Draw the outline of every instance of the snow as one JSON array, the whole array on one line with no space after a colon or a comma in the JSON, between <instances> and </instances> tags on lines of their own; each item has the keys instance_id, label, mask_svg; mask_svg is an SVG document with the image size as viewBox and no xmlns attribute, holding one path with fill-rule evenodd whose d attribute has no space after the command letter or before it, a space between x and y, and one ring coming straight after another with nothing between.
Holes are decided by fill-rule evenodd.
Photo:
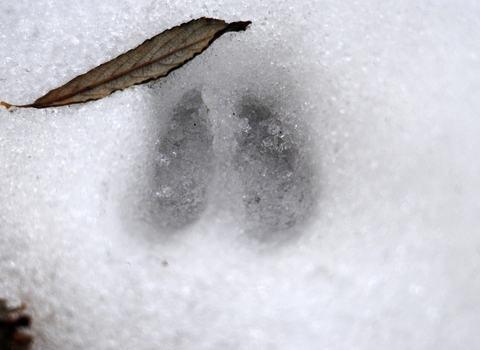
<instances>
[{"instance_id":1,"label":"snow","mask_svg":"<svg viewBox=\"0 0 480 350\"><path fill-rule=\"evenodd\" d=\"M480 8L476 2L346 2L320 1L305 3L269 0L260 2L210 1L58 1L27 2L6 0L0 6L0 100L15 104L29 103L54 88L171 27L202 16L234 21L253 21L246 32L225 34L201 55L166 78L119 92L96 102L50 109L0 109L0 296L14 303L25 302L33 318L34 349L283 349L473 349L480 341L480 247L479 120L480 100Z\"/></svg>"}]
</instances>

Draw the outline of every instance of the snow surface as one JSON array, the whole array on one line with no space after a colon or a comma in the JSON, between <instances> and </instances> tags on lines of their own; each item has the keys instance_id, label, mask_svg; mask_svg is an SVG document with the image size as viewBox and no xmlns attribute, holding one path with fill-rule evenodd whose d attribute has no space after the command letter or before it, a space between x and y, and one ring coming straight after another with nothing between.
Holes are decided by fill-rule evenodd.
<instances>
[{"instance_id":1,"label":"snow surface","mask_svg":"<svg viewBox=\"0 0 480 350\"><path fill-rule=\"evenodd\" d=\"M226 34L196 59L164 79L116 93L100 101L46 110L0 108L0 295L14 303L25 302L33 318L34 349L475 349L480 342L480 156L480 8L477 1L399 2L316 1L302 3L278 0L250 1L56 0L35 1L4 0L0 5L0 100L23 105L170 27L201 17L253 21L247 32Z\"/></svg>"}]
</instances>

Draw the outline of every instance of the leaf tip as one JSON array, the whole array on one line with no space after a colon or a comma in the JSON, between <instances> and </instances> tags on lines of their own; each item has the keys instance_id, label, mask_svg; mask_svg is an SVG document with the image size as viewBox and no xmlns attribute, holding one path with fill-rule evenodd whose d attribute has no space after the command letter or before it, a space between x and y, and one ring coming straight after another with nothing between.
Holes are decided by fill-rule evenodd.
<instances>
[{"instance_id":1,"label":"leaf tip","mask_svg":"<svg viewBox=\"0 0 480 350\"><path fill-rule=\"evenodd\" d=\"M250 21L245 21L243 22L236 22L230 23L227 27L225 31L245 31L247 28L252 22Z\"/></svg>"},{"instance_id":2,"label":"leaf tip","mask_svg":"<svg viewBox=\"0 0 480 350\"><path fill-rule=\"evenodd\" d=\"M3 106L4 106L8 109L12 107L14 105L9 104L5 102L1 102L0 104Z\"/></svg>"}]
</instances>

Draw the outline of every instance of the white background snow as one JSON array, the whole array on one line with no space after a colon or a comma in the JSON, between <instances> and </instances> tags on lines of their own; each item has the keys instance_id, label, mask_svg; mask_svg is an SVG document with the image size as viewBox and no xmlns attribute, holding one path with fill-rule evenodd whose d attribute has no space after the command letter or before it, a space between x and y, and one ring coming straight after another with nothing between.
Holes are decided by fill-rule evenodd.
<instances>
[{"instance_id":1,"label":"white background snow","mask_svg":"<svg viewBox=\"0 0 480 350\"><path fill-rule=\"evenodd\" d=\"M480 343L480 156L480 7L477 1L364 1L187 1L119 0L39 1L3 0L0 5L0 100L15 104L27 104L56 87L173 26L204 16L233 21L253 21L247 32L225 34L200 56L162 80L118 92L103 100L67 107L44 109L0 109L0 296L16 303L25 302L33 319L34 349L475 349ZM314 200L307 220L279 234L250 219L241 199L245 190L232 162L239 123L237 115L244 96L250 96L288 124L311 175L308 189ZM203 211L196 222L173 232L154 221L158 211L151 203L156 190L153 172L157 144L186 91L199 90L213 129L216 165ZM258 179L260 186L268 186L269 177Z\"/></svg>"}]
</instances>

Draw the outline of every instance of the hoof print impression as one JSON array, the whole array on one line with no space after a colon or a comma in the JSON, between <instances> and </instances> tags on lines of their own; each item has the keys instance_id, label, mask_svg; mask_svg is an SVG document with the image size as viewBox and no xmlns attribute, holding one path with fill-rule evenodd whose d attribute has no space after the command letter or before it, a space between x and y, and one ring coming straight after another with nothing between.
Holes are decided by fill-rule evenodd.
<instances>
[{"instance_id":1,"label":"hoof print impression","mask_svg":"<svg viewBox=\"0 0 480 350\"><path fill-rule=\"evenodd\" d=\"M245 98L239 106L239 118L247 120L248 124L243 131L237 134L238 149L234 159L244 187L244 203L247 216L260 231L272 233L289 229L304 221L306 215L312 204L309 170L299 148L299 144L295 138L294 130L284 125L278 116L258 100L251 98Z\"/></svg>"},{"instance_id":2,"label":"hoof print impression","mask_svg":"<svg viewBox=\"0 0 480 350\"><path fill-rule=\"evenodd\" d=\"M169 123L167 132L161 141L157 150L156 173L155 171L157 217L162 226L174 228L180 228L193 222L199 217L206 207L209 182L214 172L213 161L213 137L211 125L208 119L206 109L199 90L191 90L183 96L174 111L173 116Z\"/></svg>"}]
</instances>

